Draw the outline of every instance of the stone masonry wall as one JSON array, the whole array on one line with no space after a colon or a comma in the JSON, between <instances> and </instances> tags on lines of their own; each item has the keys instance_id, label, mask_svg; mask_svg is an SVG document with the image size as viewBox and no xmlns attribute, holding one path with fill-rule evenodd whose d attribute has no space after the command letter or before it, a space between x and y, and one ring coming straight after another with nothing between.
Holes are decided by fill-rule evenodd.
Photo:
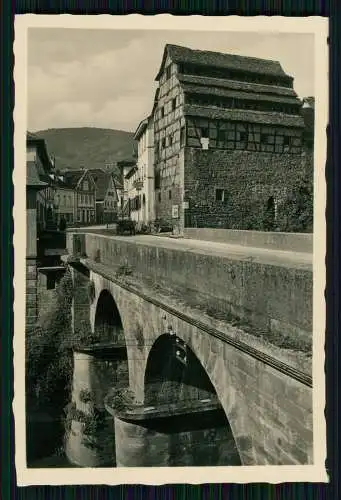
<instances>
[{"instance_id":1,"label":"stone masonry wall","mask_svg":"<svg viewBox=\"0 0 341 500\"><path fill-rule=\"evenodd\" d=\"M182 338L197 357L210 379L224 410L233 433L243 465L280 465L313 464L312 392L310 388L279 372L260 361L227 344L179 318L167 313L166 323ZM165 311L92 272L91 278L95 281L97 298L103 289L109 290L114 298L122 318L127 342L129 370L129 385L139 400L143 401L146 387L144 386L147 361L154 343L165 330ZM135 336L142 331L144 339L142 344L136 341ZM95 313L95 304L91 316Z\"/></svg>"},{"instance_id":2,"label":"stone masonry wall","mask_svg":"<svg viewBox=\"0 0 341 500\"><path fill-rule=\"evenodd\" d=\"M312 187L313 177L313 159L311 154L298 155L285 153L280 155L274 153L242 151L212 150L202 150L194 148L185 148L185 190L187 194L186 198L189 204L186 215L186 227L209 227L253 230L261 230L266 229L267 205L270 197L274 197L276 216L275 229L282 231L291 231L288 227L287 201L294 188L304 184L306 179ZM225 190L223 201L216 200L216 188Z\"/></svg>"},{"instance_id":3,"label":"stone masonry wall","mask_svg":"<svg viewBox=\"0 0 341 500\"><path fill-rule=\"evenodd\" d=\"M300 268L269 265L241 259L232 259L217 255L206 255L198 253L146 245L119 239L89 233L85 235L85 250L89 259L94 260L99 256L101 263L110 266L128 265L132 267L134 276L143 279L147 278L160 285L179 293L188 300L204 307L218 309L223 313L231 313L245 319L253 325L267 330L282 331L289 335L302 335L308 342L312 338L312 270L308 268Z\"/></svg>"}]
</instances>

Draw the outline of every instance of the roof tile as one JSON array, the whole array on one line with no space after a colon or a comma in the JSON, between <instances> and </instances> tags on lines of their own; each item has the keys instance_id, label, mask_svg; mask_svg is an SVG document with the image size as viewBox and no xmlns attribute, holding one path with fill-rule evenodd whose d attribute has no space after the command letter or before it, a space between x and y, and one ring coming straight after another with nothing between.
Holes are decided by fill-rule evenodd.
<instances>
[{"instance_id":1,"label":"roof tile","mask_svg":"<svg viewBox=\"0 0 341 500\"><path fill-rule=\"evenodd\" d=\"M290 115L277 112L265 112L245 110L229 109L225 109L192 105L184 105L184 114L190 116L197 116L214 119L221 119L244 122L266 124L287 126L300 128L305 126L302 116L298 115Z\"/></svg>"}]
</instances>

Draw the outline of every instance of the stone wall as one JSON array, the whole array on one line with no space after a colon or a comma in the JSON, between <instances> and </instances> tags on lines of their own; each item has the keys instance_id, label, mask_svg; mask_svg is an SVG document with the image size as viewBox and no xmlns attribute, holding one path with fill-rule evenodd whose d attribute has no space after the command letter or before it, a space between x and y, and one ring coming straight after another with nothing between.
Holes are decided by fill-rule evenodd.
<instances>
[{"instance_id":1,"label":"stone wall","mask_svg":"<svg viewBox=\"0 0 341 500\"><path fill-rule=\"evenodd\" d=\"M73 294L72 315L72 332L81 336L85 333L91 331L89 319L90 300L89 291L89 273L86 269L74 267L71 267L74 290L78 292Z\"/></svg>"},{"instance_id":2,"label":"stone wall","mask_svg":"<svg viewBox=\"0 0 341 500\"><path fill-rule=\"evenodd\" d=\"M278 266L249 261L245 257L231 258L215 255L208 255L176 249L157 247L131 242L127 239L117 239L95 234L80 235L85 238L84 248L88 257L115 268L128 265L132 268L133 276L139 279L149 279L154 283L173 290L198 306L202 305L206 309L213 308L223 313L230 313L246 320L254 326L267 330L282 331L289 335L301 335L310 341L312 333L312 293L313 289L312 270L308 267ZM72 253L72 245L69 251Z\"/></svg>"},{"instance_id":3,"label":"stone wall","mask_svg":"<svg viewBox=\"0 0 341 500\"><path fill-rule=\"evenodd\" d=\"M311 253L313 252L313 234L309 233L294 233L272 232L255 231L206 228L186 228L184 232L184 237L186 238L231 244L284 251Z\"/></svg>"},{"instance_id":4,"label":"stone wall","mask_svg":"<svg viewBox=\"0 0 341 500\"><path fill-rule=\"evenodd\" d=\"M219 150L202 150L194 148L185 148L185 175L184 184L187 195L186 200L190 203L186 215L186 227L204 227L221 228L267 230L269 223L268 204L272 196L274 201L275 221L272 229L278 229L282 231L293 230L288 227L290 222L287 211L287 201L294 189L302 184L307 180L311 188L313 180L313 162L312 155L302 155L284 153L280 155L275 153ZM216 199L216 193L218 189L224 190L224 200Z\"/></svg>"},{"instance_id":5,"label":"stone wall","mask_svg":"<svg viewBox=\"0 0 341 500\"><path fill-rule=\"evenodd\" d=\"M167 313L166 323L180 336L198 359L210 379L224 410L233 434L243 465L280 465L313 464L312 395L311 388L301 383L215 337L211 336L180 318ZM133 294L97 274L92 273L91 278L95 283L97 298L103 289L109 290L114 298L121 315L127 342L130 387L139 401L143 401L146 387L144 385L147 362L152 347L157 339L165 330L165 311ZM92 319L95 315L96 301L93 302L91 314ZM142 332L144 339L142 343L135 338Z\"/></svg>"}]
</instances>

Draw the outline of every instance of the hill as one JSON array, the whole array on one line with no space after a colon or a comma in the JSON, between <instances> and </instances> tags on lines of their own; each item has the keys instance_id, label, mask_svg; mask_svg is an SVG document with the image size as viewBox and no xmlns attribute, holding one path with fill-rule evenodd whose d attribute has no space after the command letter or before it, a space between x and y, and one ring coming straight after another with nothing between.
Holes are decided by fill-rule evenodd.
<instances>
[{"instance_id":1,"label":"hill","mask_svg":"<svg viewBox=\"0 0 341 500\"><path fill-rule=\"evenodd\" d=\"M49 154L55 157L56 168L60 170L68 169L75 170L82 168L103 168L106 163L115 163L116 161L132 157L136 144L133 138L133 133L119 130L86 127L82 128L65 128L41 130L34 134L45 139Z\"/></svg>"}]
</instances>

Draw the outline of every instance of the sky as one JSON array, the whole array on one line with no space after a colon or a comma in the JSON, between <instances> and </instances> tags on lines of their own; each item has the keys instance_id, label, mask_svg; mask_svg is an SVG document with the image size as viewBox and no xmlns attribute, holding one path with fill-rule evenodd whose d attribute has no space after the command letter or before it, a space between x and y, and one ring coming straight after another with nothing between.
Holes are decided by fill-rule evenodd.
<instances>
[{"instance_id":1,"label":"sky","mask_svg":"<svg viewBox=\"0 0 341 500\"><path fill-rule=\"evenodd\" d=\"M294 77L294 87L299 97L314 96L314 39L312 34L241 32L156 31L43 28L28 28L28 130L35 131L51 128L74 127L96 127L135 131L140 121L150 113L156 87L155 77L160 66L165 44L170 43L186 46L195 49L210 50L275 60L280 62L285 72Z\"/></svg>"}]
</instances>

